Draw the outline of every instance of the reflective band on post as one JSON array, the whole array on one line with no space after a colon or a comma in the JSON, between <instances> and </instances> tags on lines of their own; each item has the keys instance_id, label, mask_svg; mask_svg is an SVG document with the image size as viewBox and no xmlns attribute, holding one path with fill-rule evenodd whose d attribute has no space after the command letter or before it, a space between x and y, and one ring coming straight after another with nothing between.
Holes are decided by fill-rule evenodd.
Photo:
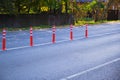
<instances>
[{"instance_id":1,"label":"reflective band on post","mask_svg":"<svg viewBox=\"0 0 120 80\"><path fill-rule=\"evenodd\" d=\"M55 33L56 29L55 24L52 29L53 33Z\"/></svg>"},{"instance_id":2,"label":"reflective band on post","mask_svg":"<svg viewBox=\"0 0 120 80\"><path fill-rule=\"evenodd\" d=\"M5 35L4 37L3 35L3 39L6 39Z\"/></svg>"},{"instance_id":3,"label":"reflective band on post","mask_svg":"<svg viewBox=\"0 0 120 80\"><path fill-rule=\"evenodd\" d=\"M33 34L30 34L30 36L33 36Z\"/></svg>"},{"instance_id":4,"label":"reflective band on post","mask_svg":"<svg viewBox=\"0 0 120 80\"><path fill-rule=\"evenodd\" d=\"M33 33L32 26L30 29L30 34L32 34Z\"/></svg>"}]
</instances>

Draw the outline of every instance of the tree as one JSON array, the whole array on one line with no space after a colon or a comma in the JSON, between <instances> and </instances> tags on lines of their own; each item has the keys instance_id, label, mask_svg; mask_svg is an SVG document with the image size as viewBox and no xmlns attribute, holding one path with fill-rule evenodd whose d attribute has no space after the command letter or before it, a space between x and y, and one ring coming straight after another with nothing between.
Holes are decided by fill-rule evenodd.
<instances>
[{"instance_id":1,"label":"tree","mask_svg":"<svg viewBox=\"0 0 120 80\"><path fill-rule=\"evenodd\" d=\"M0 14L28 14L30 13L37 14L45 11L49 13L49 12L52 13L62 13L62 9L63 11L65 7L65 13L69 13L70 3L72 1L68 0L0 0Z\"/></svg>"},{"instance_id":2,"label":"tree","mask_svg":"<svg viewBox=\"0 0 120 80\"><path fill-rule=\"evenodd\" d=\"M14 11L13 5L11 0L0 0L0 13L5 14L9 14L7 13L12 14Z\"/></svg>"},{"instance_id":3,"label":"tree","mask_svg":"<svg viewBox=\"0 0 120 80\"><path fill-rule=\"evenodd\" d=\"M99 20L101 16L102 12L104 8L104 6L103 2L101 2L97 0L94 0L86 6L86 9L91 12L92 12L93 17L95 22Z\"/></svg>"},{"instance_id":4,"label":"tree","mask_svg":"<svg viewBox=\"0 0 120 80\"><path fill-rule=\"evenodd\" d=\"M120 7L118 7L119 6L120 0L107 0L104 5L105 7L104 7L104 10L102 15L102 19L107 19L107 13L109 9L111 9L112 8L112 5L116 5L118 10L120 9ZM118 8L119 8L119 9Z\"/></svg>"}]
</instances>

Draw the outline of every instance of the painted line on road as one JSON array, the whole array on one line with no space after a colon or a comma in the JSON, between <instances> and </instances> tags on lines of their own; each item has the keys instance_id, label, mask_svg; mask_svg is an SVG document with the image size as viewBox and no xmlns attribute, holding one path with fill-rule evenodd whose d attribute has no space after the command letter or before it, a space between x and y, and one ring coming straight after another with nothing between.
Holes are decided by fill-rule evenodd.
<instances>
[{"instance_id":1,"label":"painted line on road","mask_svg":"<svg viewBox=\"0 0 120 80\"><path fill-rule=\"evenodd\" d=\"M108 65L114 63L118 61L120 61L120 58L116 58L118 59L115 59L111 61L105 63L92 68L90 68L84 71L71 75L65 78L59 80L67 80L80 76L89 72L100 68Z\"/></svg>"},{"instance_id":2,"label":"painted line on road","mask_svg":"<svg viewBox=\"0 0 120 80\"><path fill-rule=\"evenodd\" d=\"M20 47L10 48L6 49L7 51L20 49L27 48L31 47L32 46L24 46ZM42 46L50 44L54 44L51 42L47 42L47 43L40 44L36 44L32 47ZM60 43L65 42L70 40L62 40L60 41L56 41L56 43ZM0 50L1 53L3 51L1 50Z\"/></svg>"}]
</instances>

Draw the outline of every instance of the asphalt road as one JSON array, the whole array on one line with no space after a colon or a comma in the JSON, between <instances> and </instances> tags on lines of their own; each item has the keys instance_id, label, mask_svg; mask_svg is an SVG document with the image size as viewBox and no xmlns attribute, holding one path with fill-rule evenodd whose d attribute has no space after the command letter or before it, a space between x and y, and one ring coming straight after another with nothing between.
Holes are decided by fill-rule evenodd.
<instances>
[{"instance_id":1,"label":"asphalt road","mask_svg":"<svg viewBox=\"0 0 120 80\"><path fill-rule=\"evenodd\" d=\"M8 32L7 35L7 50L5 51L0 51L0 80L120 80L120 29L120 23L108 23L104 24L91 26L88 27L89 33L89 37L85 39L84 35L85 27L79 27L73 28L74 38L73 42L69 40L69 28L67 28L57 29L56 34L56 43L54 44L51 43L51 37L52 33L51 29L43 30L35 30L34 33L34 45L33 47L29 47L29 31L24 31ZM0 38L2 38L2 35L0 35Z\"/></svg>"}]
</instances>

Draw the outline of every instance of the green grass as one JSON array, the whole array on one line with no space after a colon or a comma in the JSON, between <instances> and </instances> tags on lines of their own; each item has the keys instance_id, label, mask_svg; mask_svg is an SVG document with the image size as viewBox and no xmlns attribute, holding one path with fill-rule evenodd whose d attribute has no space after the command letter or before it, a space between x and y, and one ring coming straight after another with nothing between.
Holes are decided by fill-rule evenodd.
<instances>
[{"instance_id":1,"label":"green grass","mask_svg":"<svg viewBox=\"0 0 120 80\"><path fill-rule=\"evenodd\" d=\"M75 26L79 26L87 24L93 25L96 24L100 24L110 22L120 22L120 20L112 21L102 20L104 21L98 21L96 22L93 20L84 21L86 20L82 21L84 20L80 21L79 20L76 24L75 22Z\"/></svg>"},{"instance_id":2,"label":"green grass","mask_svg":"<svg viewBox=\"0 0 120 80\"><path fill-rule=\"evenodd\" d=\"M76 23L74 24L77 26L85 25L86 24L94 24L96 23L92 20L93 21L79 21Z\"/></svg>"},{"instance_id":3,"label":"green grass","mask_svg":"<svg viewBox=\"0 0 120 80\"><path fill-rule=\"evenodd\" d=\"M28 28L28 26L26 27L15 27L17 28L13 27L14 28L10 27L3 27L8 31L15 31L28 30L30 29L30 25ZM42 29L51 28L51 26L47 25L41 25L39 26L32 26L33 30ZM2 29L4 28L0 28L0 32L2 32Z\"/></svg>"}]
</instances>

